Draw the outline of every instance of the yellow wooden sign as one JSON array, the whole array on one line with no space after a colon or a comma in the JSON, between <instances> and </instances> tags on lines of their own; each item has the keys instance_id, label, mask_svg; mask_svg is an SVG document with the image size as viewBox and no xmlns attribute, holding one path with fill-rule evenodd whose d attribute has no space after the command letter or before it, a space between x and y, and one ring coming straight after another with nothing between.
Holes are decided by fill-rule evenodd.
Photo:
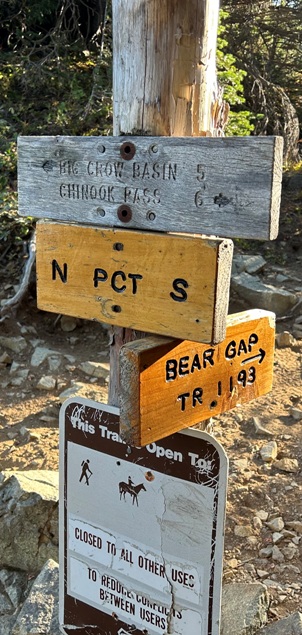
<instances>
[{"instance_id":1,"label":"yellow wooden sign","mask_svg":"<svg viewBox=\"0 0 302 635\"><path fill-rule=\"evenodd\" d=\"M37 224L37 284L38 308L81 318L92 319L134 329L197 341L214 342L221 341L225 335L233 245L231 240L196 237L90 227L41 221Z\"/></svg>"},{"instance_id":2,"label":"yellow wooden sign","mask_svg":"<svg viewBox=\"0 0 302 635\"><path fill-rule=\"evenodd\" d=\"M255 309L228 316L226 338L216 346L156 337L136 341L122 347L120 355L120 416L121 434L126 441L134 445L146 445L182 429L200 422L267 393L272 387L275 328L275 314Z\"/></svg>"}]
</instances>

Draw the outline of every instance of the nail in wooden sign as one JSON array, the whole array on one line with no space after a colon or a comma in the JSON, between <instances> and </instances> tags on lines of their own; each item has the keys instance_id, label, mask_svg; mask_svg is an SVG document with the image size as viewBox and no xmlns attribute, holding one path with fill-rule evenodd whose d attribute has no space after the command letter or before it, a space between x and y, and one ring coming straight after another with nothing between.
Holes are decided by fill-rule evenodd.
<instances>
[{"instance_id":1,"label":"nail in wooden sign","mask_svg":"<svg viewBox=\"0 0 302 635\"><path fill-rule=\"evenodd\" d=\"M200 422L267 393L272 389L275 325L275 314L256 309L228 316L226 338L215 347L186 341L182 342L153 337L139 340L123 346L120 355L120 413L121 433L124 439L137 445L144 445L155 441L169 434Z\"/></svg>"},{"instance_id":2,"label":"nail in wooden sign","mask_svg":"<svg viewBox=\"0 0 302 635\"><path fill-rule=\"evenodd\" d=\"M260 239L275 239L278 233L278 228L282 174L282 137L179 138L165 137L31 137L18 139L18 159L19 211L20 215L103 226L115 226L156 231L168 231Z\"/></svg>"},{"instance_id":3,"label":"nail in wooden sign","mask_svg":"<svg viewBox=\"0 0 302 635\"><path fill-rule=\"evenodd\" d=\"M60 606L59 622L63 633L82 635L102 634L123 635L159 635L170 633L181 635L220 635L220 609L224 522L227 484L227 458L221 445L208 434L194 430L171 436L143 448L131 447L120 438L118 409L79 398L73 398L65 402L60 413Z\"/></svg>"},{"instance_id":4,"label":"nail in wooden sign","mask_svg":"<svg viewBox=\"0 0 302 635\"><path fill-rule=\"evenodd\" d=\"M233 244L231 240L169 235L163 234L67 225L40 221L37 226L37 301L40 309L109 323L125 327L199 341L214 342L221 341L225 334Z\"/></svg>"}]
</instances>

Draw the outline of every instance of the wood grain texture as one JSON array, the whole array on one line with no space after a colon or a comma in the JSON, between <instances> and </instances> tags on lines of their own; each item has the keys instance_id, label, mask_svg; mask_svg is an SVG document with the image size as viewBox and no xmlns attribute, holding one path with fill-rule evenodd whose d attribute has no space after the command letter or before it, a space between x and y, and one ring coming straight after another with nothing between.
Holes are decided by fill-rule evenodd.
<instances>
[{"instance_id":1,"label":"wood grain texture","mask_svg":"<svg viewBox=\"0 0 302 635\"><path fill-rule=\"evenodd\" d=\"M145 445L204 420L265 394L272 389L275 325L275 317L272 313L255 309L228 316L226 338L216 346L210 347L206 345L157 337L146 338L123 346L120 353L120 412L121 434L126 441L135 445Z\"/></svg>"},{"instance_id":2,"label":"wood grain texture","mask_svg":"<svg viewBox=\"0 0 302 635\"><path fill-rule=\"evenodd\" d=\"M284 141L282 137L276 137L276 142L274 150L272 184L272 201L271 205L270 230L268 238L272 240L278 236L279 230L279 222L281 198L283 170L283 153Z\"/></svg>"},{"instance_id":3,"label":"wood grain texture","mask_svg":"<svg viewBox=\"0 0 302 635\"><path fill-rule=\"evenodd\" d=\"M220 114L224 106L221 94L217 89L216 70L216 45L219 10L219 0L164 0L160 2L156 0L112 0L113 28L113 135L155 135L182 136L217 135L221 134L225 120ZM111 379L109 386L109 403L119 405L118 377L120 343L122 338L119 328L112 326L113 335L110 356ZM125 341L135 334L126 332Z\"/></svg>"},{"instance_id":4,"label":"wood grain texture","mask_svg":"<svg viewBox=\"0 0 302 635\"><path fill-rule=\"evenodd\" d=\"M187 2L180 0L134 0L127 2L123 0L113 0L113 81L115 134L166 135L170 136L183 135L191 136L214 132L213 115L217 98L216 65L216 46L219 6L219 0L191 0Z\"/></svg>"},{"instance_id":5,"label":"wood grain texture","mask_svg":"<svg viewBox=\"0 0 302 635\"><path fill-rule=\"evenodd\" d=\"M18 169L19 211L21 215L100 226L123 227L153 231L170 231L255 239L274 239L278 233L282 172L282 139L278 137L207 138L85 137L20 137L18 141ZM123 148L130 148L134 147L134 155L130 160Z\"/></svg>"},{"instance_id":6,"label":"wood grain texture","mask_svg":"<svg viewBox=\"0 0 302 635\"><path fill-rule=\"evenodd\" d=\"M97 320L120 326L199 341L212 342L221 341L225 334L233 245L231 240L214 239L122 230L92 228L83 226L59 224L40 221L37 227L37 289L38 305L41 309L78 317Z\"/></svg>"}]
</instances>

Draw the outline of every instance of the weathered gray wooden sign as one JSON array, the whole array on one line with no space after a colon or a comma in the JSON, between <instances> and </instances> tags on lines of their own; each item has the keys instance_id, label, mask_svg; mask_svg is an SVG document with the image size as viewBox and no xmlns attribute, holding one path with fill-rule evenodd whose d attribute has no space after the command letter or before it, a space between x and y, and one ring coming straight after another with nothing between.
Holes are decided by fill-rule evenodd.
<instances>
[{"instance_id":1,"label":"weathered gray wooden sign","mask_svg":"<svg viewBox=\"0 0 302 635\"><path fill-rule=\"evenodd\" d=\"M282 137L237 137L228 138L118 137L19 137L18 146L19 211L21 215L106 226L114 226L162 231L171 231L261 239L273 239L277 237L282 175Z\"/></svg>"},{"instance_id":2,"label":"weathered gray wooden sign","mask_svg":"<svg viewBox=\"0 0 302 635\"><path fill-rule=\"evenodd\" d=\"M159 443L152 443L142 448L131 447L120 439L118 409L80 398L73 398L64 403L60 416L60 623L63 633L83 635L94 632L115 635L163 635L169 633L176 635L219 635L223 535L227 479L227 459L220 444L208 434L193 430L167 437Z\"/></svg>"}]
</instances>

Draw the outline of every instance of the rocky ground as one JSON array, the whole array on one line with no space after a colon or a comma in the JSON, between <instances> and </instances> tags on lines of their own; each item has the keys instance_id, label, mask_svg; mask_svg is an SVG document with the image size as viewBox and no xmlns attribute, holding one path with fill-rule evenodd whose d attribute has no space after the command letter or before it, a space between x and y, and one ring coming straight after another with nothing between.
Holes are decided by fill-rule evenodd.
<instances>
[{"instance_id":1,"label":"rocky ground","mask_svg":"<svg viewBox=\"0 0 302 635\"><path fill-rule=\"evenodd\" d=\"M302 226L292 223L291 207L287 206L279 239L269 246L265 243L245 245L237 243L230 312L256 307L255 296L240 287L247 282L246 275L258 284L258 308L277 310L277 329L274 386L270 394L212 420L210 430L225 448L230 460L230 474L226 524L224 582L243 582L260 581L267 587L270 597L268 617L273 622L302 609L302 419L301 361L302 347L302 248L299 241ZM109 338L107 329L96 323L44 313L37 309L33 288L16 313L3 321L0 326L0 471L58 470L58 417L60 405L66 397L76 393L97 401L107 402L109 355ZM20 265L13 258L0 273L0 299L2 303L14 293L14 286L18 284Z\"/></svg>"}]
</instances>

